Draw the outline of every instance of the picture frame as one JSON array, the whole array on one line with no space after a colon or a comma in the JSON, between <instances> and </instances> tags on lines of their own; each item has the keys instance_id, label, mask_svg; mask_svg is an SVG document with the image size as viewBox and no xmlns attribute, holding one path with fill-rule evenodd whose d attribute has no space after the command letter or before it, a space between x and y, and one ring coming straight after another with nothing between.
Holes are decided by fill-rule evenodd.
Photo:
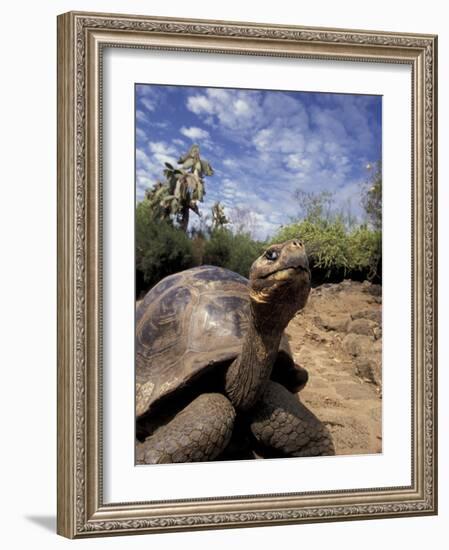
<instances>
[{"instance_id":1,"label":"picture frame","mask_svg":"<svg viewBox=\"0 0 449 550\"><path fill-rule=\"evenodd\" d=\"M277 525L281 524L430 515L437 513L437 93L437 36L429 35L184 19L76 12L58 16L58 453L57 532L68 538L223 528ZM191 52L206 55L235 55L248 60L258 58L319 60L337 64L341 62L408 66L410 70L411 104L410 114L411 134L411 227L407 228L410 238L411 310L402 313L409 317L411 348L404 360L410 371L411 419L410 484L313 491L272 493L261 488L259 494L209 496L202 498L153 498L149 487L147 500L105 502L103 426L107 412L103 406L104 343L103 334L104 307L103 222L103 55L107 48L135 51Z\"/></svg>"}]
</instances>

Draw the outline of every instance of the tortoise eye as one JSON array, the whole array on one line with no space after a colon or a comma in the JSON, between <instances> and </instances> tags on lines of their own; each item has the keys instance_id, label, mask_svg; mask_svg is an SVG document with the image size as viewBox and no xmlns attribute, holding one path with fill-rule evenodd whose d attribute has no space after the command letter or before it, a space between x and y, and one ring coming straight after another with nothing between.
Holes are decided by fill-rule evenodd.
<instances>
[{"instance_id":1,"label":"tortoise eye","mask_svg":"<svg viewBox=\"0 0 449 550\"><path fill-rule=\"evenodd\" d=\"M268 250L265 252L265 256L269 261L273 261L277 259L279 255L277 251L273 250Z\"/></svg>"}]
</instances>

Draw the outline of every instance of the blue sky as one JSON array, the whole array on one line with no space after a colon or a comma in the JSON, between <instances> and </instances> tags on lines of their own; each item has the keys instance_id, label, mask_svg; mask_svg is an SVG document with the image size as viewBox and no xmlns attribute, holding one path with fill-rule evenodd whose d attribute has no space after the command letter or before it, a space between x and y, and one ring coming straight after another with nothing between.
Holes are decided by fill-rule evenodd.
<instances>
[{"instance_id":1,"label":"blue sky","mask_svg":"<svg viewBox=\"0 0 449 550\"><path fill-rule=\"evenodd\" d=\"M143 198L145 190L163 177L163 162L173 163L195 143L200 145L201 157L209 161L216 174L205 179L206 195L200 209L206 216L216 200L224 205L228 217L237 219L236 207L247 211L254 237L263 239L274 234L280 226L298 218L300 209L294 194L296 189L315 192L328 191L335 193L335 209L342 208L361 219L364 215L360 203L362 185L368 178L367 166L381 159L381 97L362 95L172 86L137 84L136 90L136 197L138 201ZM190 223L195 223L196 215L192 213Z\"/></svg>"}]
</instances>

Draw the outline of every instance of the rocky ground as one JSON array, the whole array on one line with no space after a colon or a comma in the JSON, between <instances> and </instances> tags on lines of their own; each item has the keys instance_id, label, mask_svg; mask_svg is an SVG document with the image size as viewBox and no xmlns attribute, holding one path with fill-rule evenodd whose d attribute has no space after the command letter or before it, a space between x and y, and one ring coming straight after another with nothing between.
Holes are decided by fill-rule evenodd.
<instances>
[{"instance_id":1,"label":"rocky ground","mask_svg":"<svg viewBox=\"0 0 449 550\"><path fill-rule=\"evenodd\" d=\"M368 454L382 452L381 363L382 337L382 323L381 286L365 282L344 281L338 284L324 284L312 290L307 306L290 323L286 330L296 362L308 370L310 380L301 393L301 400L327 425L333 436L337 454Z\"/></svg>"},{"instance_id":2,"label":"rocky ground","mask_svg":"<svg viewBox=\"0 0 449 550\"><path fill-rule=\"evenodd\" d=\"M300 399L329 429L333 437L336 454L370 454L382 452L382 385L381 381L382 329L382 287L366 281L362 283L346 280L338 284L325 284L312 289L307 305L289 324L286 331L295 361L307 370L309 375L308 383L300 393ZM137 463L141 462L142 445L137 443ZM246 454L238 458L250 458Z\"/></svg>"}]
</instances>

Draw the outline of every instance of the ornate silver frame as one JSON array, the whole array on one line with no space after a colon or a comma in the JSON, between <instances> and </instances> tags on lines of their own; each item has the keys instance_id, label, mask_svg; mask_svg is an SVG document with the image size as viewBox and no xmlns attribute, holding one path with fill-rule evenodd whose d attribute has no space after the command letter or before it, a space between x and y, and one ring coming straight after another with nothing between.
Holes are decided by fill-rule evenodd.
<instances>
[{"instance_id":1,"label":"ornate silver frame","mask_svg":"<svg viewBox=\"0 0 449 550\"><path fill-rule=\"evenodd\" d=\"M437 36L428 35L313 28L233 22L209 21L71 12L58 17L58 519L58 533L71 538L91 536L237 527L437 514L436 368L437 338L437 291L436 178ZM102 494L101 389L101 287L102 276L101 231L101 57L104 46L298 57L409 64L412 69L413 179L412 276L413 280L412 419L412 485L405 487L279 495L217 498L140 503L104 504Z\"/></svg>"}]
</instances>

